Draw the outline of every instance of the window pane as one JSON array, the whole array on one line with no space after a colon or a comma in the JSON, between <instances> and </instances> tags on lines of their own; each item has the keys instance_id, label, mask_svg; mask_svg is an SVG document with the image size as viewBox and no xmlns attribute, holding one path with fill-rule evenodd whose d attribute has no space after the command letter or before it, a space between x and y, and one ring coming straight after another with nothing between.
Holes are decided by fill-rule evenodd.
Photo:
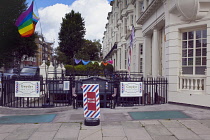
<instances>
[{"instance_id":1,"label":"window pane","mask_svg":"<svg viewBox=\"0 0 210 140\"><path fill-rule=\"evenodd\" d=\"M188 57L193 57L193 49L188 49Z\"/></svg>"},{"instance_id":2,"label":"window pane","mask_svg":"<svg viewBox=\"0 0 210 140\"><path fill-rule=\"evenodd\" d=\"M182 67L183 74L193 74L193 67Z\"/></svg>"},{"instance_id":3,"label":"window pane","mask_svg":"<svg viewBox=\"0 0 210 140\"><path fill-rule=\"evenodd\" d=\"M187 50L182 50L182 57L187 57Z\"/></svg>"},{"instance_id":4,"label":"window pane","mask_svg":"<svg viewBox=\"0 0 210 140\"><path fill-rule=\"evenodd\" d=\"M196 39L202 38L201 37L201 31L199 30L200 31L196 31Z\"/></svg>"},{"instance_id":5,"label":"window pane","mask_svg":"<svg viewBox=\"0 0 210 140\"><path fill-rule=\"evenodd\" d=\"M187 41L183 41L182 44L182 48L187 48Z\"/></svg>"},{"instance_id":6,"label":"window pane","mask_svg":"<svg viewBox=\"0 0 210 140\"><path fill-rule=\"evenodd\" d=\"M194 35L194 34L193 30L192 32L188 32L188 39L193 39Z\"/></svg>"},{"instance_id":7,"label":"window pane","mask_svg":"<svg viewBox=\"0 0 210 140\"><path fill-rule=\"evenodd\" d=\"M196 49L196 56L201 56L201 49Z\"/></svg>"},{"instance_id":8,"label":"window pane","mask_svg":"<svg viewBox=\"0 0 210 140\"><path fill-rule=\"evenodd\" d=\"M182 35L182 40L187 40L187 32L184 32Z\"/></svg>"},{"instance_id":9,"label":"window pane","mask_svg":"<svg viewBox=\"0 0 210 140\"><path fill-rule=\"evenodd\" d=\"M201 65L201 57L197 57L199 58L196 58L196 65Z\"/></svg>"},{"instance_id":10,"label":"window pane","mask_svg":"<svg viewBox=\"0 0 210 140\"><path fill-rule=\"evenodd\" d=\"M182 58L182 65L187 65L187 58Z\"/></svg>"},{"instance_id":11,"label":"window pane","mask_svg":"<svg viewBox=\"0 0 210 140\"><path fill-rule=\"evenodd\" d=\"M193 39L192 41L188 41L188 48L193 48Z\"/></svg>"},{"instance_id":12,"label":"window pane","mask_svg":"<svg viewBox=\"0 0 210 140\"><path fill-rule=\"evenodd\" d=\"M204 75L205 73L206 66L199 66L195 68L195 74L199 74Z\"/></svg>"},{"instance_id":13,"label":"window pane","mask_svg":"<svg viewBox=\"0 0 210 140\"><path fill-rule=\"evenodd\" d=\"M206 54L206 48L203 48L202 51L202 56L206 56L207 52Z\"/></svg>"},{"instance_id":14,"label":"window pane","mask_svg":"<svg viewBox=\"0 0 210 140\"><path fill-rule=\"evenodd\" d=\"M193 65L193 58L188 58L188 66Z\"/></svg>"},{"instance_id":15,"label":"window pane","mask_svg":"<svg viewBox=\"0 0 210 140\"><path fill-rule=\"evenodd\" d=\"M202 57L202 65L205 66L206 66L206 57Z\"/></svg>"},{"instance_id":16,"label":"window pane","mask_svg":"<svg viewBox=\"0 0 210 140\"><path fill-rule=\"evenodd\" d=\"M203 30L202 33L202 38L207 38L207 30Z\"/></svg>"},{"instance_id":17,"label":"window pane","mask_svg":"<svg viewBox=\"0 0 210 140\"><path fill-rule=\"evenodd\" d=\"M201 40L196 40L196 48L202 47L201 46Z\"/></svg>"},{"instance_id":18,"label":"window pane","mask_svg":"<svg viewBox=\"0 0 210 140\"><path fill-rule=\"evenodd\" d=\"M208 40L204 39L202 41L202 47L207 47L207 41Z\"/></svg>"}]
</instances>

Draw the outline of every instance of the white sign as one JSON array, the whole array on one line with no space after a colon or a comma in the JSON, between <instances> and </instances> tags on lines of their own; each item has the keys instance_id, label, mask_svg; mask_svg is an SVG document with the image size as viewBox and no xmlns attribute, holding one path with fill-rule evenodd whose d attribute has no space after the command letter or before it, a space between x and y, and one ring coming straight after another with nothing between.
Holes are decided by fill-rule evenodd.
<instances>
[{"instance_id":1,"label":"white sign","mask_svg":"<svg viewBox=\"0 0 210 140\"><path fill-rule=\"evenodd\" d=\"M15 97L40 97L40 81L15 81Z\"/></svg>"},{"instance_id":2,"label":"white sign","mask_svg":"<svg viewBox=\"0 0 210 140\"><path fill-rule=\"evenodd\" d=\"M70 86L70 81L63 81L63 90L70 90L69 84Z\"/></svg>"},{"instance_id":3,"label":"white sign","mask_svg":"<svg viewBox=\"0 0 210 140\"><path fill-rule=\"evenodd\" d=\"M120 96L123 97L138 97L142 96L142 82L120 82Z\"/></svg>"}]
</instances>

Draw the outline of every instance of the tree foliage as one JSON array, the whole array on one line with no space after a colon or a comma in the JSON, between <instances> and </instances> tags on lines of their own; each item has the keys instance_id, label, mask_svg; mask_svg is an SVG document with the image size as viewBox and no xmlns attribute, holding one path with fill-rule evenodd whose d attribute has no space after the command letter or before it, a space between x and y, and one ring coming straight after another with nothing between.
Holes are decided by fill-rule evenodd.
<instances>
[{"instance_id":1,"label":"tree foliage","mask_svg":"<svg viewBox=\"0 0 210 140\"><path fill-rule=\"evenodd\" d=\"M77 58L85 60L99 60L100 51L101 47L101 44L100 43L96 41L97 42L93 42L89 40L84 40L84 43L82 47L75 56Z\"/></svg>"},{"instance_id":2,"label":"tree foliage","mask_svg":"<svg viewBox=\"0 0 210 140\"><path fill-rule=\"evenodd\" d=\"M67 64L68 63L68 59L64 53L60 51L60 47L56 47L58 48L55 48L55 56L54 57L57 61L57 63L61 64L59 63Z\"/></svg>"},{"instance_id":3,"label":"tree foliage","mask_svg":"<svg viewBox=\"0 0 210 140\"><path fill-rule=\"evenodd\" d=\"M18 30L16 26L15 27L15 22L19 15L27 9L26 0L1 0L0 3L0 52L0 67L3 66L7 67L11 65L14 61L14 60L19 61L22 56L25 55L32 56L36 53L37 47L34 41L35 37L35 35L32 36L27 38L22 38L18 32Z\"/></svg>"},{"instance_id":4,"label":"tree foliage","mask_svg":"<svg viewBox=\"0 0 210 140\"><path fill-rule=\"evenodd\" d=\"M62 19L61 28L59 34L59 47L60 51L64 53L67 57L69 61L66 63L70 64L73 62L74 54L76 54L80 49L82 47L85 33L85 25L83 17L82 19L80 12L76 13L72 10L71 12L66 14L65 16L66 17Z\"/></svg>"}]
</instances>

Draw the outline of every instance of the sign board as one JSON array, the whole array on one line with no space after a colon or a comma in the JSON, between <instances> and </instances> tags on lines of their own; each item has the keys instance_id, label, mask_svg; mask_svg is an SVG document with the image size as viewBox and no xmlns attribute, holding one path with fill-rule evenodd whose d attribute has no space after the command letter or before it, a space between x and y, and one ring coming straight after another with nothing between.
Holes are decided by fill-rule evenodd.
<instances>
[{"instance_id":1,"label":"sign board","mask_svg":"<svg viewBox=\"0 0 210 140\"><path fill-rule=\"evenodd\" d=\"M15 97L40 97L40 81L15 81Z\"/></svg>"},{"instance_id":2,"label":"sign board","mask_svg":"<svg viewBox=\"0 0 210 140\"><path fill-rule=\"evenodd\" d=\"M120 96L123 97L138 97L142 96L142 82L120 82Z\"/></svg>"},{"instance_id":3,"label":"sign board","mask_svg":"<svg viewBox=\"0 0 210 140\"><path fill-rule=\"evenodd\" d=\"M63 81L63 90L70 90L69 84L70 86L70 81Z\"/></svg>"},{"instance_id":4,"label":"sign board","mask_svg":"<svg viewBox=\"0 0 210 140\"><path fill-rule=\"evenodd\" d=\"M83 99L84 113L84 117L91 118L100 118L100 106L99 89L99 85L97 84L83 84L82 89L83 87Z\"/></svg>"}]
</instances>

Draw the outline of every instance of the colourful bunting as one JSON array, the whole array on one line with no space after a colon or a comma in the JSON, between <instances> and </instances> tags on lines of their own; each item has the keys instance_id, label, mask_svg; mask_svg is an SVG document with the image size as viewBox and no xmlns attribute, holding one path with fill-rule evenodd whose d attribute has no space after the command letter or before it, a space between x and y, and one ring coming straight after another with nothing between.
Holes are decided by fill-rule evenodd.
<instances>
[{"instance_id":1,"label":"colourful bunting","mask_svg":"<svg viewBox=\"0 0 210 140\"><path fill-rule=\"evenodd\" d=\"M109 64L106 62L102 62L103 65L106 66Z\"/></svg>"},{"instance_id":2,"label":"colourful bunting","mask_svg":"<svg viewBox=\"0 0 210 140\"><path fill-rule=\"evenodd\" d=\"M102 63L105 67L106 66L109 64L113 64L113 60L110 60L106 62L101 61L103 62L94 61L87 61L79 59L74 59L75 63L78 64L82 61L83 64L86 65L91 62L93 64L96 62L99 64L99 67Z\"/></svg>"},{"instance_id":3,"label":"colourful bunting","mask_svg":"<svg viewBox=\"0 0 210 140\"><path fill-rule=\"evenodd\" d=\"M75 63L78 64L81 62L81 59L75 59Z\"/></svg>"},{"instance_id":4,"label":"colourful bunting","mask_svg":"<svg viewBox=\"0 0 210 140\"><path fill-rule=\"evenodd\" d=\"M82 60L82 62L85 66L86 65L91 61L86 61Z\"/></svg>"},{"instance_id":5,"label":"colourful bunting","mask_svg":"<svg viewBox=\"0 0 210 140\"><path fill-rule=\"evenodd\" d=\"M113 60L110 60L106 62L109 62L107 63L113 64Z\"/></svg>"}]
</instances>

